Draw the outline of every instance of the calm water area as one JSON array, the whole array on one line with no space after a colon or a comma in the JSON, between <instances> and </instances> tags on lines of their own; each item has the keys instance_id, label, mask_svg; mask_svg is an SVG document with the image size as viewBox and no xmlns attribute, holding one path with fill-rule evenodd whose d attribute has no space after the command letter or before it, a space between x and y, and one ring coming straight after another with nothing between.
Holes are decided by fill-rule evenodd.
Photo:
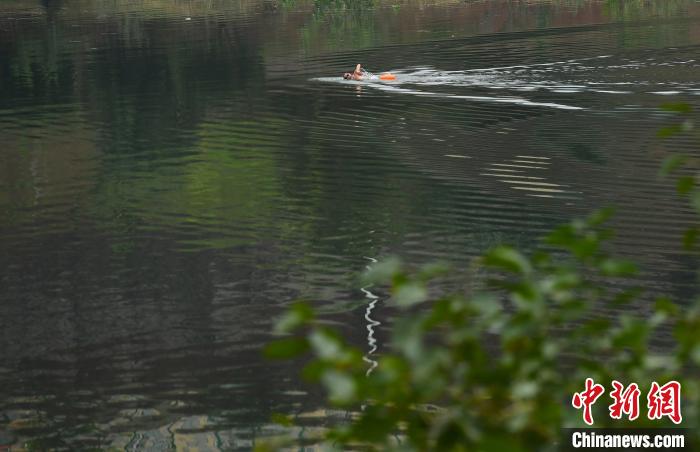
<instances>
[{"instance_id":1,"label":"calm water area","mask_svg":"<svg viewBox=\"0 0 700 452\"><path fill-rule=\"evenodd\" d=\"M6 0L0 3L0 446L29 444L38 449L247 450L260 438L279 431L269 420L274 412L292 413L311 430L342 414L325 409L322 393L299 382L299 362L269 362L260 355L276 317L297 298L310 299L336 327L369 352L380 353L392 312L380 290L375 297L359 284L358 275L374 261L396 254L415 265L444 259L460 268L488 248L504 242L531 249L550 228L602 206L616 205L614 251L641 264L640 284L682 300L697 290L697 260L682 252L679 236L695 217L668 182L656 177L661 162L670 152L698 153L698 139L691 134L661 140L656 131L679 120L660 105L681 102L700 108L700 3L688 0L633 1L245 0L43 0ZM341 80L358 62L372 72L391 71L399 76L395 82Z\"/></svg>"}]
</instances>

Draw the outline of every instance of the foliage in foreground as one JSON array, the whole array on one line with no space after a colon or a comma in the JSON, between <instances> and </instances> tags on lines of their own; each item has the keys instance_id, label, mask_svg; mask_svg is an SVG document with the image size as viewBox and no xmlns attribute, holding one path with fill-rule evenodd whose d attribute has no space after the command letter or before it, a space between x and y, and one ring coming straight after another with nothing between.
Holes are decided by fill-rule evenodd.
<instances>
[{"instance_id":1,"label":"foliage in foreground","mask_svg":"<svg viewBox=\"0 0 700 452\"><path fill-rule=\"evenodd\" d=\"M326 430L319 437L306 440L332 449L345 448L368 450L554 450L562 437L561 427L584 427L581 412L571 407L572 394L582 391L586 377L606 387L606 393L594 406L595 427L661 427L669 424L646 419L646 394L652 382L679 381L682 385L682 426L700 426L700 303L689 299L677 304L666 298L651 299L624 282L637 271L635 264L609 256L603 245L612 233L604 227L609 212L601 212L556 229L546 238L547 250L528 256L510 247L497 247L477 262L485 273L486 287L474 293L434 296L430 284L447 270L433 265L411 273L395 259L375 266L366 277L374 283L388 283L400 318L392 329L392 346L378 359L379 365L369 372L361 350L351 346L315 316L310 306L297 303L277 325L281 333L295 333L267 347L269 357L288 358L311 352L314 357L303 373L307 379L324 384L332 404L353 413L352 420ZM633 422L611 419L607 412L612 380L641 386L640 417ZM679 178L678 189L700 210L700 201L692 176ZM698 235L691 229L685 236L686 247L693 246ZM673 171L682 161L674 158L665 164L665 172Z\"/></svg>"}]
</instances>

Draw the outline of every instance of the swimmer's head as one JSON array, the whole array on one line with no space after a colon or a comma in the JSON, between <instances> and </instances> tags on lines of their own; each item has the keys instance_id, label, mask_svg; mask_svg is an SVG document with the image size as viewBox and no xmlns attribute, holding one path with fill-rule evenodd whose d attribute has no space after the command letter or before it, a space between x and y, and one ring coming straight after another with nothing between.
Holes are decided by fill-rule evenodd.
<instances>
[{"instance_id":1,"label":"swimmer's head","mask_svg":"<svg viewBox=\"0 0 700 452\"><path fill-rule=\"evenodd\" d=\"M353 75L354 74L348 73L344 73L343 76L344 79L348 80L352 79Z\"/></svg>"}]
</instances>

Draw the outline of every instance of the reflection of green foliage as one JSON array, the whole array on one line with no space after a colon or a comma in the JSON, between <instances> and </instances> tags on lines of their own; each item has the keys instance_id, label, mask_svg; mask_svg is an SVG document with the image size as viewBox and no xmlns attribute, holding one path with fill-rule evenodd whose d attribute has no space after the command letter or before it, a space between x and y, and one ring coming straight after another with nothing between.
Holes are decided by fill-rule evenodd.
<instances>
[{"instance_id":1,"label":"reflection of green foliage","mask_svg":"<svg viewBox=\"0 0 700 452\"><path fill-rule=\"evenodd\" d=\"M260 157L266 146L271 146L269 135L264 140L235 135L230 131L241 131L250 125L245 119L236 123L229 122L225 133L210 124L204 124L198 132L197 151L192 162L176 169L166 165L153 168L147 164L141 168L130 166L129 174L134 179L126 184L116 180L101 187L96 213L106 221L110 218L116 223L112 226L116 231L123 229L127 232L138 224L181 226L193 225L212 232L212 236L192 242L199 247L222 247L236 245L241 238L232 237L226 232L233 226L269 219L279 194L274 161ZM269 128L282 128L281 123L270 121ZM129 249L129 245L121 244L118 249L122 252Z\"/></svg>"},{"instance_id":2,"label":"reflection of green foliage","mask_svg":"<svg viewBox=\"0 0 700 452\"><path fill-rule=\"evenodd\" d=\"M613 20L622 22L639 20L652 17L667 18L682 15L689 3L684 0L673 0L657 2L651 2L644 0L607 0L605 4L604 13ZM629 30L623 29L619 36L622 46L626 48L660 48L678 45L682 40L683 33L678 33L677 28L672 29L668 27L653 27L649 33L641 33L637 30Z\"/></svg>"},{"instance_id":3,"label":"reflection of green foliage","mask_svg":"<svg viewBox=\"0 0 700 452\"><path fill-rule=\"evenodd\" d=\"M645 0L605 0L605 11L608 16L615 20L637 20L641 18L653 16L668 17L679 14L684 11L688 4L686 0L668 0L657 2L652 2Z\"/></svg>"},{"instance_id":4,"label":"reflection of green foliage","mask_svg":"<svg viewBox=\"0 0 700 452\"><path fill-rule=\"evenodd\" d=\"M302 41L305 49L312 49L321 43L326 48L336 49L343 48L357 48L368 47L377 41L376 14L369 8L332 8L325 4L314 9L313 19L302 31Z\"/></svg>"},{"instance_id":5,"label":"reflection of green foliage","mask_svg":"<svg viewBox=\"0 0 700 452\"><path fill-rule=\"evenodd\" d=\"M317 12L322 13L331 10L337 11L338 10L360 10L376 7L376 0L314 0L314 7Z\"/></svg>"},{"instance_id":6,"label":"reflection of green foliage","mask_svg":"<svg viewBox=\"0 0 700 452\"><path fill-rule=\"evenodd\" d=\"M65 49L61 48L63 43L59 28L51 23L40 38L24 39L18 41L16 46L13 50L13 56L10 60L9 68L11 79L17 83L6 87L0 85L0 90L14 88L14 92L8 94L15 95L19 92L25 91L37 94L45 94L59 86L64 87L71 78L70 65L59 65L59 53Z\"/></svg>"}]
</instances>

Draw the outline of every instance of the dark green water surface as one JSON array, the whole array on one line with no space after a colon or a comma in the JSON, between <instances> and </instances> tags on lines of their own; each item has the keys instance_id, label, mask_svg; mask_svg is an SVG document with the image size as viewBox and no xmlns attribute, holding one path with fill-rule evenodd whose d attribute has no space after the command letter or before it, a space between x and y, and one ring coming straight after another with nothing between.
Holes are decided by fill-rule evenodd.
<instances>
[{"instance_id":1,"label":"dark green water surface","mask_svg":"<svg viewBox=\"0 0 700 452\"><path fill-rule=\"evenodd\" d=\"M275 317L300 296L326 309L328 319L369 352L380 353L390 313L382 296L363 291L355 276L374 260L397 253L415 264L444 259L461 266L488 247L505 242L529 248L552 226L605 205L618 205L616 251L642 263L642 285L682 299L697 289L695 260L680 251L679 235L694 217L669 184L656 178L660 162L670 151L697 152L698 140L690 134L660 141L655 131L678 120L658 107L669 101L700 106L700 3L693 1L582 1L526 2L322 1L9 0L0 2L0 446L10 444L70 450L92 447L136 450L249 449L259 437L276 432L269 420L273 412L295 413L312 430L337 414L323 409L322 394L298 382L298 363L268 363L259 355ZM345 82L339 76L360 61L372 72L397 72L397 82Z\"/></svg>"}]
</instances>

